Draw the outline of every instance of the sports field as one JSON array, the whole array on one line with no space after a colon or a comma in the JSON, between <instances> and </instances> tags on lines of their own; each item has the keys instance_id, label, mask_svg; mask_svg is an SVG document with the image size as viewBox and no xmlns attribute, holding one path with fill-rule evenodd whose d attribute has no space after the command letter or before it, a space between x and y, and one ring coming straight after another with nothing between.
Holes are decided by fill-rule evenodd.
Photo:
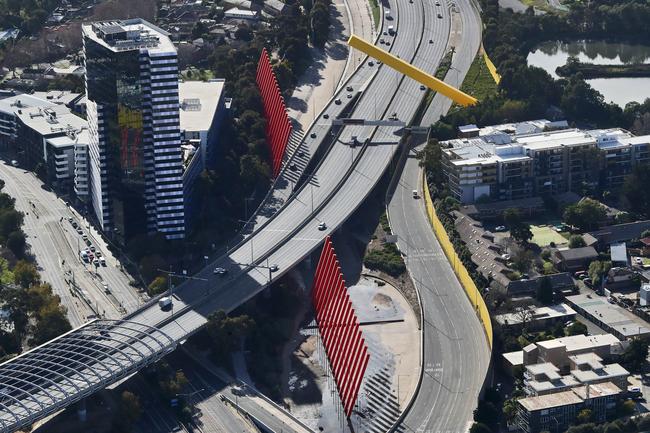
<instances>
[{"instance_id":1,"label":"sports field","mask_svg":"<svg viewBox=\"0 0 650 433\"><path fill-rule=\"evenodd\" d=\"M557 245L565 244L569 241L559 233L554 230L552 226L548 225L539 226L537 225L531 225L530 228L533 235L531 242L543 247L549 246L552 241Z\"/></svg>"}]
</instances>

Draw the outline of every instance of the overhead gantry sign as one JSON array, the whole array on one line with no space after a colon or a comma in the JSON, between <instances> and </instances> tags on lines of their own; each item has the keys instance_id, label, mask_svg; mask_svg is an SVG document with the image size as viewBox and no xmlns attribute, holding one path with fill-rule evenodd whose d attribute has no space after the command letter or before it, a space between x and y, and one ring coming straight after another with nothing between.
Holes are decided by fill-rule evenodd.
<instances>
[{"instance_id":1,"label":"overhead gantry sign","mask_svg":"<svg viewBox=\"0 0 650 433\"><path fill-rule=\"evenodd\" d=\"M442 94L463 106L473 105L477 103L477 99L457 89L401 59L378 47L352 34L348 41L349 45L382 62L386 65L415 80L433 90Z\"/></svg>"}]
</instances>

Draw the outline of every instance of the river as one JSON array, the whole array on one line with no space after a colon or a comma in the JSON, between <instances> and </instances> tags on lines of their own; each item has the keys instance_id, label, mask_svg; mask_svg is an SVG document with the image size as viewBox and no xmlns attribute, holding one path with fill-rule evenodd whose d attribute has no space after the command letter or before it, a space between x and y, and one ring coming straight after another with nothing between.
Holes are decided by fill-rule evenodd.
<instances>
[{"instance_id":1,"label":"river","mask_svg":"<svg viewBox=\"0 0 650 433\"><path fill-rule=\"evenodd\" d=\"M615 64L650 63L650 46L638 44L615 43L600 41L575 41L571 42L549 41L541 44L527 56L528 65L541 67L554 77L558 78L555 69L565 64L569 56L574 56L583 62L599 64ZM605 101L613 102L622 107L633 101L643 102L644 99L650 97L650 77L642 78L602 78L586 80L590 85L604 96Z\"/></svg>"}]
</instances>

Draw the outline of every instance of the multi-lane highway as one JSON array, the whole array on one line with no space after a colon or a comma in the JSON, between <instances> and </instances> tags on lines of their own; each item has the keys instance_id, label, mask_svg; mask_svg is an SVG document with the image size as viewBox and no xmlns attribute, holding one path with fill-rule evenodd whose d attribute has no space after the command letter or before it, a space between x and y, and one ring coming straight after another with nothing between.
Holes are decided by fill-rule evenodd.
<instances>
[{"instance_id":1,"label":"multi-lane highway","mask_svg":"<svg viewBox=\"0 0 650 433\"><path fill-rule=\"evenodd\" d=\"M86 221L52 192L44 189L41 181L32 173L3 162L0 165L0 176L5 182L4 191L16 199L16 209L25 214L23 228L27 236L27 242L36 259L43 281L51 284L55 294L59 295L68 310L68 318L74 327L81 325L94 315L116 318L136 309L142 302L140 295L129 284L130 279L127 274L121 271L118 263L95 230L91 229ZM95 266L90 263L84 263L77 252L87 247L81 236L67 219L72 218L81 228L83 233L90 237L93 246L101 251L106 261L106 266ZM108 285L108 290L104 289L104 284Z\"/></svg>"},{"instance_id":2,"label":"multi-lane highway","mask_svg":"<svg viewBox=\"0 0 650 433\"><path fill-rule=\"evenodd\" d=\"M182 341L205 324L210 313L218 309L230 311L256 294L265 286L299 263L320 245L325 236L338 228L362 203L382 176L397 150L401 138L397 127L346 126L339 130L331 129L331 120L347 108L351 109L351 117L370 119L387 119L395 117L407 122L412 119L425 92L418 83L373 61L365 60L357 72L344 84L312 126L293 158L297 167L287 165L261 209L249 224L249 233L239 244L198 273L198 277L206 280L190 280L177 287L173 294L173 308L163 311L154 300L126 317L130 320L156 326L166 335L177 341ZM391 20L383 24L395 26L396 36L382 34L384 48L430 73L434 72L447 47L450 28L450 5L447 1L413 0L390 0L381 5L391 10ZM63 407L76 399L56 400L59 393L49 380L40 380L36 377L29 380L29 399L19 390L15 391L17 398L0 409L0 420L11 426L0 431L9 431L20 423L19 418L27 412L31 421L53 406ZM327 148L318 164L307 175L309 180L296 190L290 179L306 167L318 148L323 146ZM461 309L464 295L454 279L443 281L450 300L455 296ZM108 350L120 351L121 337L107 329L102 344ZM7 374L15 374L14 366L23 360L19 357L1 366ZM85 387L84 378L76 372L73 380L76 386ZM467 337L448 333L449 341L455 344ZM451 367L454 377L461 377L461 364ZM433 332L442 334L444 329L437 318ZM225 268L228 272L221 276L212 272L217 267ZM35 356L47 350L46 346L28 356ZM440 276L429 274L427 278L440 281ZM464 389L457 389L457 394L470 393ZM15 381L21 391L27 386ZM92 390L86 389L78 395L87 395ZM111 379L105 379L99 386L105 386ZM480 349L482 341L478 340L474 342ZM430 393L431 389L422 389L422 393ZM139 366L128 366L130 372Z\"/></svg>"},{"instance_id":3,"label":"multi-lane highway","mask_svg":"<svg viewBox=\"0 0 650 433\"><path fill-rule=\"evenodd\" d=\"M410 151L399 181L388 205L389 216L392 230L398 237L398 244L401 251L408 251L407 266L421 297L424 320L423 376L421 386L411 408L402 423L403 431L429 431L460 432L467 431L488 368L490 353L483 329L473 309L431 229L422 200L413 199L412 190L419 189L422 196L421 184L422 174L416 155L419 148ZM453 34L462 36L456 49L451 68L446 80L449 84L456 85L461 82L477 52L480 42L481 21L477 11L470 0L455 0L458 15L453 20L454 25ZM422 121L423 126L430 125L449 109L451 101L436 94Z\"/></svg>"}]
</instances>

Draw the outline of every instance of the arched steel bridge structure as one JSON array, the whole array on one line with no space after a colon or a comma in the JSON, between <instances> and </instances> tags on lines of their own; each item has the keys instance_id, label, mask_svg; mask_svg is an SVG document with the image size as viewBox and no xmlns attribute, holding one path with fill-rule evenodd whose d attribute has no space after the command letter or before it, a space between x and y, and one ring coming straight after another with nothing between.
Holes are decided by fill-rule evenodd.
<instances>
[{"instance_id":1,"label":"arched steel bridge structure","mask_svg":"<svg viewBox=\"0 0 650 433\"><path fill-rule=\"evenodd\" d=\"M0 365L0 432L15 431L72 404L160 359L175 349L177 342L159 329L140 323L124 320L93 320L86 324Z\"/></svg>"}]
</instances>

